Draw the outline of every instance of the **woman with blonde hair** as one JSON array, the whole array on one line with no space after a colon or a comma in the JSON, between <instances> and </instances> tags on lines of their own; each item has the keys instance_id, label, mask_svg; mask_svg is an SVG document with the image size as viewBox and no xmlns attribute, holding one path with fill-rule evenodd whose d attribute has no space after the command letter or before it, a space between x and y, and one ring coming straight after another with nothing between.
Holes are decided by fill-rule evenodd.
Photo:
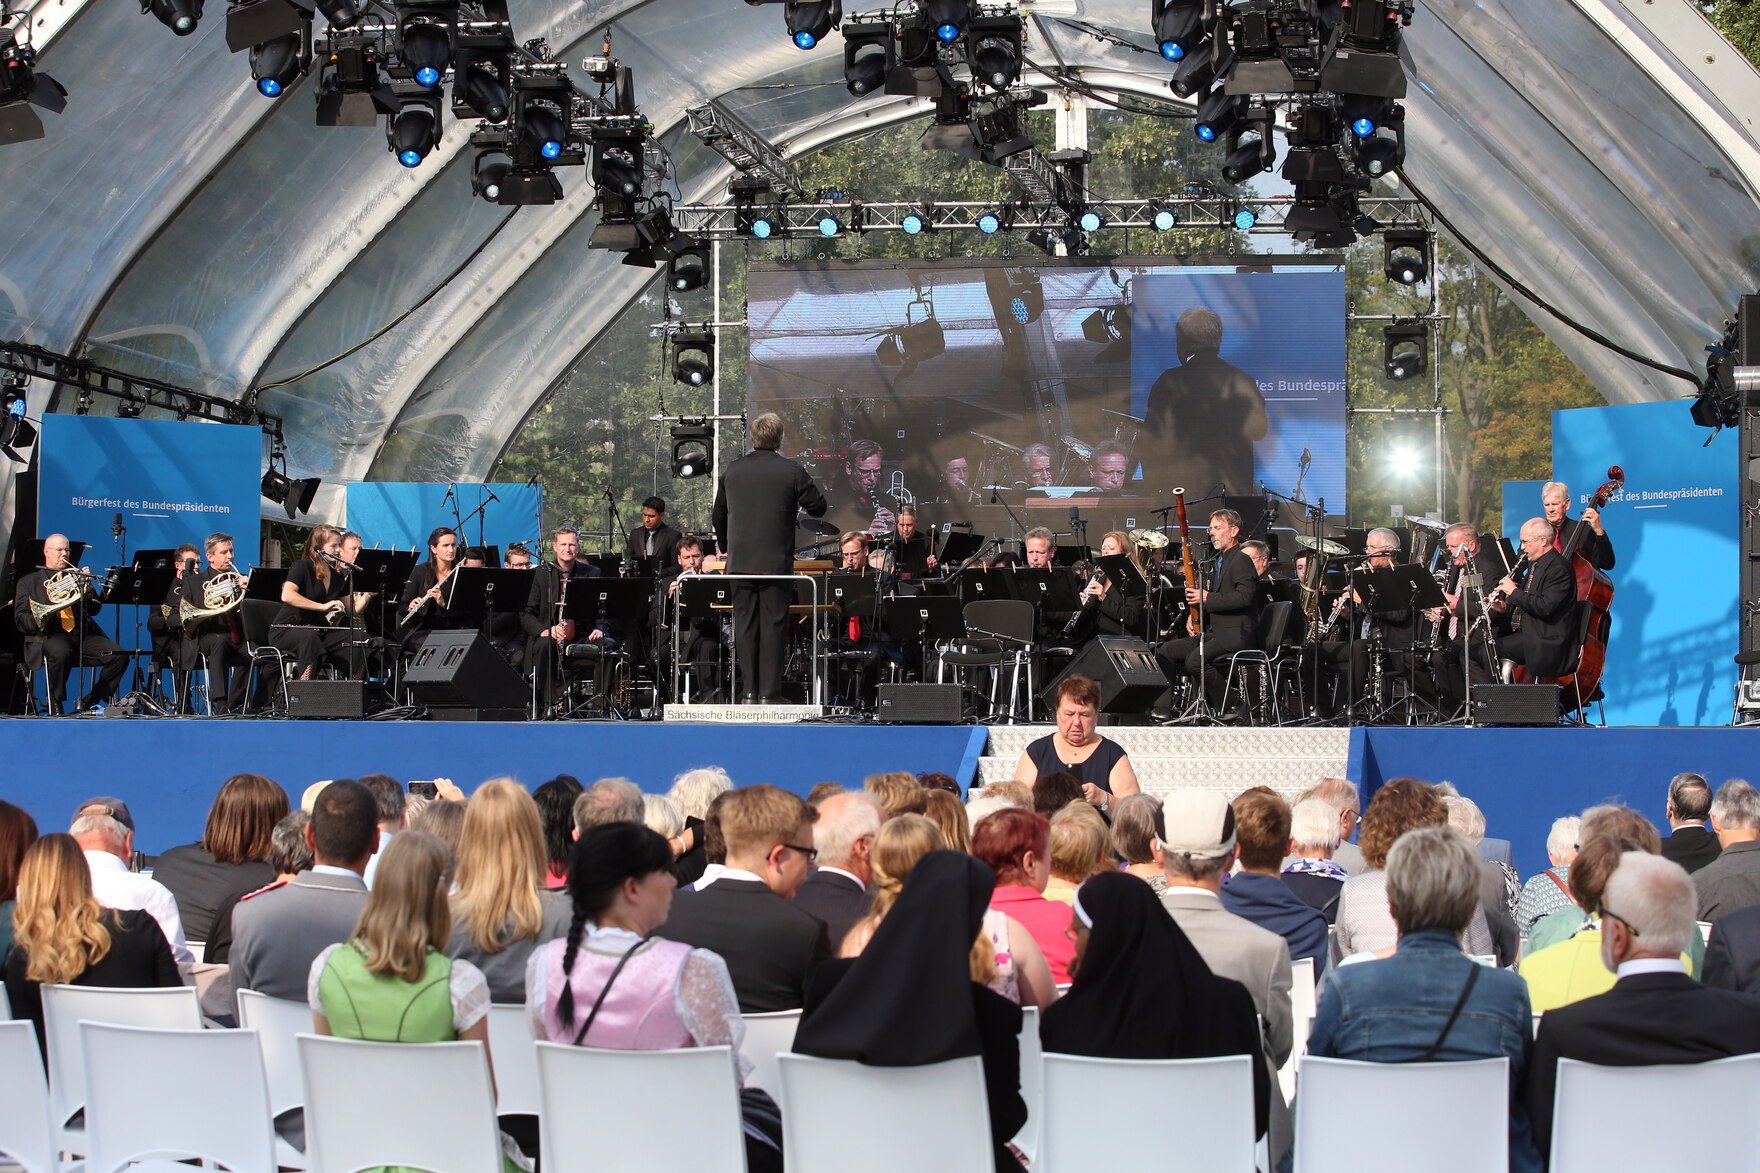
<instances>
[{"instance_id":1,"label":"woman with blonde hair","mask_svg":"<svg viewBox=\"0 0 1760 1173\"><path fill-rule=\"evenodd\" d=\"M534 948L567 932L571 906L566 894L545 889L547 862L541 818L534 799L512 779L500 778L483 783L463 806L463 826L457 849L456 888L451 897L450 939L440 947L451 958L471 963L485 976L494 1002L518 1004L525 1000L525 964Z\"/></svg>"},{"instance_id":2,"label":"woman with blonde hair","mask_svg":"<svg viewBox=\"0 0 1760 1173\"><path fill-rule=\"evenodd\" d=\"M970 963L972 979L1017 1003L1045 1007L1056 999L1055 984L1041 951L1025 928L1003 914L990 909L983 918L983 928L972 944ZM929 852L947 848L946 840L934 822L925 816L905 814L887 820L876 835L871 857L876 892L870 915L853 926L842 942L840 957L859 957L903 890L911 869Z\"/></svg>"},{"instance_id":3,"label":"woman with blonde hair","mask_svg":"<svg viewBox=\"0 0 1760 1173\"><path fill-rule=\"evenodd\" d=\"M1047 899L1073 905L1078 886L1098 871L1107 846L1108 831L1103 820L1087 802L1077 799L1051 817L1049 846L1050 878L1043 894Z\"/></svg>"},{"instance_id":4,"label":"woman with blonde hair","mask_svg":"<svg viewBox=\"0 0 1760 1173\"><path fill-rule=\"evenodd\" d=\"M961 803L956 795L945 790L931 789L927 792L925 815L940 827L949 848L963 852L970 852L970 826L965 805Z\"/></svg>"},{"instance_id":5,"label":"woman with blonde hair","mask_svg":"<svg viewBox=\"0 0 1760 1173\"><path fill-rule=\"evenodd\" d=\"M52 833L36 839L24 852L19 871L16 907L12 911L13 946L3 963L4 985L14 1018L34 1022L40 1047L44 1046L41 987L44 983L129 988L178 986L182 983L167 940L155 919L146 911L105 909L94 899L89 869L81 848L69 834Z\"/></svg>"}]
</instances>

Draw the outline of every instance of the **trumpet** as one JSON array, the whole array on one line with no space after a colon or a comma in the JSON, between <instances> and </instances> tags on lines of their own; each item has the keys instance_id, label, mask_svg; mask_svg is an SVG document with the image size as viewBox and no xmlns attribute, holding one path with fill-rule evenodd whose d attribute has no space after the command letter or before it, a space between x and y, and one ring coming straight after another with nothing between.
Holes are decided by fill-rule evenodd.
<instances>
[{"instance_id":1,"label":"trumpet","mask_svg":"<svg viewBox=\"0 0 1760 1173\"><path fill-rule=\"evenodd\" d=\"M240 606L245 596L248 578L237 571L221 571L203 584L203 603L199 608L185 604L181 609L181 622L187 633L193 635L197 626L205 620L232 612Z\"/></svg>"},{"instance_id":2,"label":"trumpet","mask_svg":"<svg viewBox=\"0 0 1760 1173\"><path fill-rule=\"evenodd\" d=\"M93 581L89 570L69 566L58 571L45 580L44 588L49 600L47 604L38 603L35 599L30 600L30 609L39 630L47 630L48 620L75 605L92 589ZM107 574L98 589L102 590L108 585L111 575Z\"/></svg>"}]
</instances>

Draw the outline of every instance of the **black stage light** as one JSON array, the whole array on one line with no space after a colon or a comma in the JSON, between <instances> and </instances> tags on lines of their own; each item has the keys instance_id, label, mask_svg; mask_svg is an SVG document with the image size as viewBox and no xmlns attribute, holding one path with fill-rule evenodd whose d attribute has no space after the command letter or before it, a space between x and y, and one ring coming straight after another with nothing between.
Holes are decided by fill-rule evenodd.
<instances>
[{"instance_id":1,"label":"black stage light","mask_svg":"<svg viewBox=\"0 0 1760 1173\"><path fill-rule=\"evenodd\" d=\"M1429 236L1422 230L1402 230L1390 229L1383 233L1384 253L1384 272L1387 277L1403 285L1412 286L1424 281L1428 275L1429 263Z\"/></svg>"},{"instance_id":2,"label":"black stage light","mask_svg":"<svg viewBox=\"0 0 1760 1173\"><path fill-rule=\"evenodd\" d=\"M1189 54L1179 61L1169 84L1170 90L1179 97L1191 98L1203 93L1217 77L1226 77L1234 62L1232 46L1212 42Z\"/></svg>"},{"instance_id":3,"label":"black stage light","mask_svg":"<svg viewBox=\"0 0 1760 1173\"><path fill-rule=\"evenodd\" d=\"M16 463L29 464L29 456L19 450L29 448L37 439L37 428L27 419L26 376L8 373L5 377L4 411L0 413L0 450Z\"/></svg>"},{"instance_id":4,"label":"black stage light","mask_svg":"<svg viewBox=\"0 0 1760 1173\"><path fill-rule=\"evenodd\" d=\"M1256 129L1232 131L1226 142L1226 157L1221 176L1228 182L1238 184L1268 169L1275 160L1275 146L1273 141Z\"/></svg>"},{"instance_id":5,"label":"black stage light","mask_svg":"<svg viewBox=\"0 0 1760 1173\"><path fill-rule=\"evenodd\" d=\"M229 6L226 15L226 39L230 52L240 52L287 35L311 30L313 12L309 0L303 4L296 0L240 0Z\"/></svg>"},{"instance_id":6,"label":"black stage light","mask_svg":"<svg viewBox=\"0 0 1760 1173\"><path fill-rule=\"evenodd\" d=\"M1012 99L1005 94L973 104L970 132L978 147L980 161L999 167L1004 160L1033 147L1034 143L1026 128L1021 112Z\"/></svg>"},{"instance_id":7,"label":"black stage light","mask_svg":"<svg viewBox=\"0 0 1760 1173\"><path fill-rule=\"evenodd\" d=\"M813 50L842 20L842 0L786 0L784 13L786 26L793 43L802 50Z\"/></svg>"},{"instance_id":8,"label":"black stage light","mask_svg":"<svg viewBox=\"0 0 1760 1173\"><path fill-rule=\"evenodd\" d=\"M143 12L149 12L176 35L186 36L195 32L203 13L203 0L142 0Z\"/></svg>"},{"instance_id":9,"label":"black stage light","mask_svg":"<svg viewBox=\"0 0 1760 1173\"><path fill-rule=\"evenodd\" d=\"M1396 322L1384 327L1384 372L1393 380L1406 380L1428 370L1428 326L1422 322Z\"/></svg>"},{"instance_id":10,"label":"black stage light","mask_svg":"<svg viewBox=\"0 0 1760 1173\"><path fill-rule=\"evenodd\" d=\"M1359 170L1373 179L1391 172L1403 164L1405 156L1405 111L1398 103L1387 103L1382 122L1369 137L1358 137L1353 134L1354 149L1353 158Z\"/></svg>"},{"instance_id":11,"label":"black stage light","mask_svg":"<svg viewBox=\"0 0 1760 1173\"><path fill-rule=\"evenodd\" d=\"M444 26L424 20L411 20L404 25L401 32L399 54L404 65L418 85L428 88L439 86L452 62L453 50L451 37Z\"/></svg>"},{"instance_id":12,"label":"black stage light","mask_svg":"<svg viewBox=\"0 0 1760 1173\"><path fill-rule=\"evenodd\" d=\"M734 227L737 234L763 239L787 235L786 209L780 204L773 203L769 181L758 176L744 176L730 183L729 189L734 207Z\"/></svg>"},{"instance_id":13,"label":"black stage light","mask_svg":"<svg viewBox=\"0 0 1760 1173\"><path fill-rule=\"evenodd\" d=\"M522 112L520 131L526 143L544 159L553 160L559 157L566 143L569 128L561 113L550 105L543 103L533 103L525 106Z\"/></svg>"},{"instance_id":14,"label":"black stage light","mask_svg":"<svg viewBox=\"0 0 1760 1173\"><path fill-rule=\"evenodd\" d=\"M413 168L419 165L438 144L441 136L441 94L425 92L401 94L401 110L386 123L387 146L405 168Z\"/></svg>"},{"instance_id":15,"label":"black stage light","mask_svg":"<svg viewBox=\"0 0 1760 1173\"><path fill-rule=\"evenodd\" d=\"M361 13L361 6L354 0L315 0L318 10L323 13L331 27L338 29L351 26L358 20Z\"/></svg>"},{"instance_id":16,"label":"black stage light","mask_svg":"<svg viewBox=\"0 0 1760 1173\"><path fill-rule=\"evenodd\" d=\"M1245 122L1246 96L1228 94L1221 87L1208 92L1198 103L1193 131L1200 140L1208 143L1224 140Z\"/></svg>"},{"instance_id":17,"label":"black stage light","mask_svg":"<svg viewBox=\"0 0 1760 1173\"><path fill-rule=\"evenodd\" d=\"M922 0L921 7L926 27L933 38L942 44L951 44L963 36L973 17L973 0Z\"/></svg>"},{"instance_id":18,"label":"black stage light","mask_svg":"<svg viewBox=\"0 0 1760 1173\"><path fill-rule=\"evenodd\" d=\"M707 386L713 379L715 370L715 350L716 340L713 331L682 331L672 335L672 378L676 382L695 387Z\"/></svg>"},{"instance_id":19,"label":"black stage light","mask_svg":"<svg viewBox=\"0 0 1760 1173\"><path fill-rule=\"evenodd\" d=\"M1205 0L1151 0L1151 23L1158 50L1165 60L1175 63L1185 63L1208 34L1201 24Z\"/></svg>"},{"instance_id":20,"label":"black stage light","mask_svg":"<svg viewBox=\"0 0 1760 1173\"><path fill-rule=\"evenodd\" d=\"M0 144L35 140L45 137L44 125L31 105L59 113L66 108L66 90L48 75L34 72L35 52L29 45L19 45L13 38L13 30L0 28Z\"/></svg>"},{"instance_id":21,"label":"black stage light","mask_svg":"<svg viewBox=\"0 0 1760 1173\"><path fill-rule=\"evenodd\" d=\"M1098 364L1124 362L1129 361L1131 354L1132 309L1129 304L1105 307L1095 310L1084 319L1082 326L1084 338L1103 347L1093 360Z\"/></svg>"},{"instance_id":22,"label":"black stage light","mask_svg":"<svg viewBox=\"0 0 1760 1173\"><path fill-rule=\"evenodd\" d=\"M500 202L502 184L512 167L511 161L504 153L484 151L474 155L472 166L472 186L474 194L491 203Z\"/></svg>"},{"instance_id":23,"label":"black stage light","mask_svg":"<svg viewBox=\"0 0 1760 1173\"><path fill-rule=\"evenodd\" d=\"M893 380L900 380L912 373L919 364L945 353L945 333L939 322L933 316L925 318L888 333L876 347L876 356L883 365L899 368Z\"/></svg>"},{"instance_id":24,"label":"black stage light","mask_svg":"<svg viewBox=\"0 0 1760 1173\"><path fill-rule=\"evenodd\" d=\"M1335 93L1373 95L1388 98L1405 97L1407 84L1398 52L1401 36L1401 21L1409 21L1411 15L1385 0L1356 0L1339 8L1339 44L1321 71L1320 86Z\"/></svg>"},{"instance_id":25,"label":"black stage light","mask_svg":"<svg viewBox=\"0 0 1760 1173\"><path fill-rule=\"evenodd\" d=\"M301 479L292 479L271 467L263 475L260 485L261 495L273 503L282 505L290 521L298 514L309 511L321 480L317 478Z\"/></svg>"},{"instance_id":26,"label":"black stage light","mask_svg":"<svg viewBox=\"0 0 1760 1173\"><path fill-rule=\"evenodd\" d=\"M683 420L671 428L672 449L671 466L673 476L678 479L689 479L707 476L714 470L714 429L704 419L694 420Z\"/></svg>"},{"instance_id":27,"label":"black stage light","mask_svg":"<svg viewBox=\"0 0 1760 1173\"><path fill-rule=\"evenodd\" d=\"M896 53L892 26L885 22L850 23L843 30L845 49L845 82L847 91L858 97L881 91L896 64Z\"/></svg>"},{"instance_id":28,"label":"black stage light","mask_svg":"<svg viewBox=\"0 0 1760 1173\"><path fill-rule=\"evenodd\" d=\"M549 168L533 167L506 171L496 182L498 193L491 201L504 206L550 205L560 201L564 194L559 177Z\"/></svg>"},{"instance_id":29,"label":"black stage light","mask_svg":"<svg viewBox=\"0 0 1760 1173\"><path fill-rule=\"evenodd\" d=\"M306 31L283 35L250 47L249 56L252 75L259 93L268 98L277 98L295 84L311 67L312 57L308 26Z\"/></svg>"},{"instance_id":30,"label":"black stage light","mask_svg":"<svg viewBox=\"0 0 1760 1173\"><path fill-rule=\"evenodd\" d=\"M643 189L644 145L642 131L609 127L595 131L593 138L592 180L601 193L609 193L628 200L638 197Z\"/></svg>"},{"instance_id":31,"label":"black stage light","mask_svg":"<svg viewBox=\"0 0 1760 1173\"><path fill-rule=\"evenodd\" d=\"M378 49L375 39L357 32L350 32L340 39L332 34L330 55L319 63L317 83L318 97L317 125L375 127L381 115L396 116L402 108L395 91L383 81L379 71Z\"/></svg>"},{"instance_id":32,"label":"black stage light","mask_svg":"<svg viewBox=\"0 0 1760 1173\"><path fill-rule=\"evenodd\" d=\"M999 16L984 16L971 21L966 33L966 57L974 79L997 90L1005 90L1020 78L1022 51L1022 20L1018 14Z\"/></svg>"},{"instance_id":33,"label":"black stage light","mask_svg":"<svg viewBox=\"0 0 1760 1173\"><path fill-rule=\"evenodd\" d=\"M681 234L672 241L668 263L668 286L676 292L687 292L699 289L708 283L710 272L710 252L708 244L700 239Z\"/></svg>"},{"instance_id":34,"label":"black stage light","mask_svg":"<svg viewBox=\"0 0 1760 1173\"><path fill-rule=\"evenodd\" d=\"M1345 176L1343 163L1335 149L1318 147L1292 147L1287 156L1281 171L1282 177L1292 183L1298 182L1332 184L1343 183Z\"/></svg>"},{"instance_id":35,"label":"black stage light","mask_svg":"<svg viewBox=\"0 0 1760 1173\"><path fill-rule=\"evenodd\" d=\"M510 107L510 93L505 78L506 66L487 58L478 58L455 73L452 95L455 117L460 117L460 106L471 114L495 123L505 121Z\"/></svg>"}]
</instances>

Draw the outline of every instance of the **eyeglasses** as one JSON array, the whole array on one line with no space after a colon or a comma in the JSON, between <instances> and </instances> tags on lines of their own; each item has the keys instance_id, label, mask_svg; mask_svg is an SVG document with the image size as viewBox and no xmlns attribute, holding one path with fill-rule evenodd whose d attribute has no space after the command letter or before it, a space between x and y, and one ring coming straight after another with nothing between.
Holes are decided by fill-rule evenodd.
<instances>
[{"instance_id":1,"label":"eyeglasses","mask_svg":"<svg viewBox=\"0 0 1760 1173\"><path fill-rule=\"evenodd\" d=\"M801 854L805 856L808 863L815 863L818 853L817 849L810 847L804 847L786 843L779 844L785 848Z\"/></svg>"},{"instance_id":2,"label":"eyeglasses","mask_svg":"<svg viewBox=\"0 0 1760 1173\"><path fill-rule=\"evenodd\" d=\"M1641 935L1629 920L1611 912L1604 904L1600 904L1597 909L1599 916L1603 919L1612 919L1621 923L1632 937L1636 938Z\"/></svg>"}]
</instances>

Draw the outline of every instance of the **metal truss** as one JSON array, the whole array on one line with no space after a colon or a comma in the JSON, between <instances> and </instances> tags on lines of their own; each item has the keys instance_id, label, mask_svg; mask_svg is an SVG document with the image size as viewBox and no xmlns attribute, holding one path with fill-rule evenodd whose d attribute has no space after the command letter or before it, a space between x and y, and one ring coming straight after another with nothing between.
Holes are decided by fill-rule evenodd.
<instances>
[{"instance_id":1,"label":"metal truss","mask_svg":"<svg viewBox=\"0 0 1760 1173\"><path fill-rule=\"evenodd\" d=\"M807 193L793 164L773 145L718 101L713 100L686 109L689 129L698 139L725 159L738 171L745 174L758 173L768 179L773 190L805 198Z\"/></svg>"}]
</instances>

